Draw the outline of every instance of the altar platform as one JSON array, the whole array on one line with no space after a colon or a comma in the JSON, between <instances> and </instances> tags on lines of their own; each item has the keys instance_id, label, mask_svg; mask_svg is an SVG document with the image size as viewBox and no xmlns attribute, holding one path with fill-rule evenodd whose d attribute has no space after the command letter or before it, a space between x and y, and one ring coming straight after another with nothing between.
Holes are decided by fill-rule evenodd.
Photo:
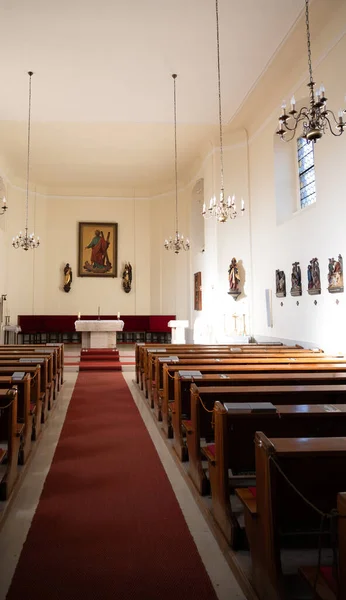
<instances>
[{"instance_id":1,"label":"altar platform","mask_svg":"<svg viewBox=\"0 0 346 600\"><path fill-rule=\"evenodd\" d=\"M75 321L75 329L82 334L82 348L109 348L116 349L117 333L119 331L123 331L124 325L124 321L120 320L84 320L80 319Z\"/></svg>"}]
</instances>

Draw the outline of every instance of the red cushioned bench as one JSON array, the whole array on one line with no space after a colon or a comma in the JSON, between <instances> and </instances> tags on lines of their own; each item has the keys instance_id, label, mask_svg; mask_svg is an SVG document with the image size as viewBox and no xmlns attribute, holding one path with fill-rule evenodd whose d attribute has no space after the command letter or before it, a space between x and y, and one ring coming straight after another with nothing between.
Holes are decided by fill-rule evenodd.
<instances>
[{"instance_id":1,"label":"red cushioned bench","mask_svg":"<svg viewBox=\"0 0 346 600\"><path fill-rule=\"evenodd\" d=\"M21 328L20 338L22 343L37 343L56 342L81 343L80 333L75 331L75 322L77 319L77 315L18 315L18 324ZM140 342L169 343L171 338L171 331L168 326L168 322L175 319L175 315L122 315L125 324L123 332L118 332L117 337L118 343L131 343ZM88 320L98 320L98 315L83 315L83 319ZM115 319L115 315L104 315L99 318L102 320L111 320Z\"/></svg>"}]
</instances>

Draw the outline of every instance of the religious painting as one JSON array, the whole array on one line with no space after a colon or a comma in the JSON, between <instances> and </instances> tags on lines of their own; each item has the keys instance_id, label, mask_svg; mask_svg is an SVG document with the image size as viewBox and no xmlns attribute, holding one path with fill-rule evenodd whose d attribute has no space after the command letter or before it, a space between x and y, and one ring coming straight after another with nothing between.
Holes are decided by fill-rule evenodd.
<instances>
[{"instance_id":1,"label":"religious painting","mask_svg":"<svg viewBox=\"0 0 346 600\"><path fill-rule=\"evenodd\" d=\"M286 282L285 275L284 271L280 271L278 268L276 271L276 297L286 297Z\"/></svg>"},{"instance_id":2,"label":"religious painting","mask_svg":"<svg viewBox=\"0 0 346 600\"><path fill-rule=\"evenodd\" d=\"M302 294L301 272L301 268L300 267L299 262L295 262L292 264L291 283L291 291L290 289L291 296L301 296Z\"/></svg>"},{"instance_id":3,"label":"religious painting","mask_svg":"<svg viewBox=\"0 0 346 600\"><path fill-rule=\"evenodd\" d=\"M117 223L87 222L79 223L79 248L78 271L78 276L83 277L117 277Z\"/></svg>"},{"instance_id":4,"label":"religious painting","mask_svg":"<svg viewBox=\"0 0 346 600\"><path fill-rule=\"evenodd\" d=\"M308 295L316 295L321 293L320 271L318 259L316 258L312 258L307 268L308 284Z\"/></svg>"},{"instance_id":5,"label":"religious painting","mask_svg":"<svg viewBox=\"0 0 346 600\"><path fill-rule=\"evenodd\" d=\"M198 272L194 274L194 310L198 311L202 310L202 289L201 276L201 272Z\"/></svg>"},{"instance_id":6,"label":"religious painting","mask_svg":"<svg viewBox=\"0 0 346 600\"><path fill-rule=\"evenodd\" d=\"M344 291L343 276L343 259L340 253L337 260L333 258L329 258L328 271L328 291L331 293L339 293Z\"/></svg>"}]
</instances>

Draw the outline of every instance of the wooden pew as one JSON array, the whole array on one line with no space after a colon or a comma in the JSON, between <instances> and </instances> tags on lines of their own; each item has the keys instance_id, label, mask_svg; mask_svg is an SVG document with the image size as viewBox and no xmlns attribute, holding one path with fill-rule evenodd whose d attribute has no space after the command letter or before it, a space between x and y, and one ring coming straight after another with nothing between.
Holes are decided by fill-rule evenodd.
<instances>
[{"instance_id":1,"label":"wooden pew","mask_svg":"<svg viewBox=\"0 0 346 600\"><path fill-rule=\"evenodd\" d=\"M219 374L228 375L232 378L234 374L249 373L298 373L309 372L314 373L319 372L323 373L328 372L346 372L346 362L342 363L327 363L319 362L301 363L297 361L291 364L282 363L278 364L239 364L235 362L232 364L200 364L197 371L202 374ZM175 373L185 369L180 365L163 365L163 391L161 407L164 432L168 435L170 426L169 408L170 404L174 399L174 381ZM190 366L189 371L193 370ZM194 378L190 380L193 382ZM198 384L198 378L196 380Z\"/></svg>"},{"instance_id":2,"label":"wooden pew","mask_svg":"<svg viewBox=\"0 0 346 600\"><path fill-rule=\"evenodd\" d=\"M199 355L215 355L227 357L237 356L239 357L252 356L253 358L261 356L265 356L269 357L273 356L298 355L323 355L322 351L315 349L306 349L295 347L289 347L281 346L277 348L273 347L266 347L258 346L254 347L244 346L230 346L226 347L222 346L215 347L203 346L186 347L185 345L181 345L172 349L165 348L162 350L159 348L145 350L143 366L144 376L144 381L150 377L150 362L159 357L179 356L187 358L193 358ZM153 372L153 379L158 379Z\"/></svg>"},{"instance_id":3,"label":"wooden pew","mask_svg":"<svg viewBox=\"0 0 346 600\"><path fill-rule=\"evenodd\" d=\"M346 493L344 492L338 494L337 507L339 513L342 518L339 520L338 527L339 551L339 588L342 592L340 600L346 600Z\"/></svg>"},{"instance_id":4,"label":"wooden pew","mask_svg":"<svg viewBox=\"0 0 346 600\"><path fill-rule=\"evenodd\" d=\"M209 392L209 389L214 390L211 386L207 387L209 382L223 384L222 389L227 390L229 385L260 385L264 383L268 385L321 385L346 384L346 372L344 373L317 373L247 374L237 374L227 381L227 386L223 387L226 382L221 376L205 375L203 381L198 379L198 386L175 375L176 379L176 387L180 390L181 402L180 409L176 397L174 403L175 411L187 412L186 419L181 421L183 438L182 445L186 441L187 449L181 451L181 456L188 455L188 473L200 494L204 495L210 492L209 482L202 464L201 439L207 444L214 442L213 414L206 411L212 411L216 400L223 402L221 398L223 394ZM187 404L187 395L190 402ZM202 389L201 384L204 384Z\"/></svg>"},{"instance_id":5,"label":"wooden pew","mask_svg":"<svg viewBox=\"0 0 346 600\"><path fill-rule=\"evenodd\" d=\"M304 372L311 365L317 364L334 365L331 370L335 370L337 365L341 366L346 364L346 358L342 358L322 355L321 358L312 354L306 357L292 357L288 356L280 357L275 356L270 358L264 357L260 357L255 359L251 357L244 357L220 358L216 355L211 357L207 355L201 358L182 359L178 362L171 361L169 364L161 360L160 368L162 371L161 377L163 386L162 393L163 398L169 391L169 399L173 400L173 382L168 389L167 364L169 371L192 371L198 374L199 377L206 374L228 374L228 367L231 367L230 372L236 372L243 373L249 371L255 373L268 372L266 365L272 365L272 372L296 372L296 366L298 371ZM304 362L305 367L301 368L298 366ZM232 369L235 365L236 370Z\"/></svg>"},{"instance_id":6,"label":"wooden pew","mask_svg":"<svg viewBox=\"0 0 346 600\"><path fill-rule=\"evenodd\" d=\"M321 511L328 514L336 507L337 495L346 485L346 437L320 438L269 438L262 432L257 432L255 438L256 466L256 491L254 496L253 490L239 489L237 493L244 506L245 525L251 553L253 581L259 600L282 600L287 597L285 593L285 566L281 553L281 548L287 546L289 540L290 547L308 548L318 546L321 527L321 516L310 508L289 485L278 469L278 466L299 492ZM346 587L340 589L339 598L346 599ZM323 547L326 542L324 534L321 538ZM345 523L340 523L341 532Z\"/></svg>"},{"instance_id":7,"label":"wooden pew","mask_svg":"<svg viewBox=\"0 0 346 600\"><path fill-rule=\"evenodd\" d=\"M18 476L18 465L21 437L23 434L24 424L17 423L17 388L15 387L0 390L0 465L6 464L5 469L1 468L0 481L0 500L4 501L8 499Z\"/></svg>"},{"instance_id":8,"label":"wooden pew","mask_svg":"<svg viewBox=\"0 0 346 600\"><path fill-rule=\"evenodd\" d=\"M32 440L36 439L40 431L41 425L41 403L39 399L39 390L40 368L28 367L29 372L25 372L23 378L19 380L12 377L13 373L13 369L9 370L0 366L0 389L7 389L12 386L16 386L18 391L17 402L17 422L25 426L21 433L21 442L19 452L19 463L24 465L31 451L32 445Z\"/></svg>"},{"instance_id":9,"label":"wooden pew","mask_svg":"<svg viewBox=\"0 0 346 600\"><path fill-rule=\"evenodd\" d=\"M218 344L214 345L200 344L182 344L178 346L177 344L159 344L138 342L135 346L135 359L136 381L142 388L141 374L144 363L144 356L147 350L157 349L168 353L172 353L172 350L181 348L187 349L191 348L193 352L195 348L207 348L205 347L214 348L230 348L231 344ZM277 349L284 345L280 342L272 342L274 343L261 344L253 343L242 345L235 345L239 348L246 346L249 348L271 348L275 347ZM299 347L298 345L293 347Z\"/></svg>"},{"instance_id":10,"label":"wooden pew","mask_svg":"<svg viewBox=\"0 0 346 600\"><path fill-rule=\"evenodd\" d=\"M233 513L230 500L230 490L255 481L255 450L253 442L256 431L261 430L269 436L296 437L294 436L315 437L336 436L344 433L346 424L346 404L337 405L338 412L330 412L330 404L326 409L323 405L276 405L277 413L272 414L254 413L228 412L221 403L217 402L215 406L215 444L204 447L202 451L208 461L208 469L212 498L212 512L215 519L227 540L234 548L241 543L243 538L237 519ZM230 480L229 476L229 468L233 474Z\"/></svg>"},{"instance_id":11,"label":"wooden pew","mask_svg":"<svg viewBox=\"0 0 346 600\"><path fill-rule=\"evenodd\" d=\"M190 346L180 345L169 349L167 353L167 348L163 350L159 348L151 349L147 349L144 351L142 372L142 388L146 397L148 397L150 390L152 380L155 379L154 370L154 361L156 357L164 358L184 354L186 358L202 356L218 356L221 354L225 354L225 358L233 355L236 351L237 355L242 352L242 348L236 348L228 346Z\"/></svg>"},{"instance_id":12,"label":"wooden pew","mask_svg":"<svg viewBox=\"0 0 346 600\"><path fill-rule=\"evenodd\" d=\"M146 355L148 351L155 352L155 351L166 352L169 354L173 353L174 349L179 350L178 344L159 344L151 343L147 344L143 343L136 343L135 348L135 360L136 380L139 385L141 389L143 389L142 384L143 384L142 375L145 366L146 360ZM191 352L195 348L222 348L228 349L231 346L227 345L203 345L185 344L181 344L179 349L184 348L187 350L191 348Z\"/></svg>"},{"instance_id":13,"label":"wooden pew","mask_svg":"<svg viewBox=\"0 0 346 600\"><path fill-rule=\"evenodd\" d=\"M7 351L7 346L0 346L0 359L4 356L10 355L12 356L16 356L23 359L26 358L30 358L34 359L42 357L47 357L49 360L49 368L48 381L52 388L51 391L51 398L49 398L49 403L57 397L58 389L60 389L59 383L60 375L58 369L58 350L54 348L47 348L45 347L37 348L17 346L11 348Z\"/></svg>"},{"instance_id":14,"label":"wooden pew","mask_svg":"<svg viewBox=\"0 0 346 600\"><path fill-rule=\"evenodd\" d=\"M248 351L254 350L256 353L260 349L271 351L274 349L278 351L284 348L293 349L302 348L300 345L286 346L281 342L267 342L269 343L229 344L169 344L147 343L136 343L135 348L135 358L137 383L140 384L140 377L141 367L143 367L144 356L147 351L156 349L159 351L170 353L175 349L184 349L194 351L199 348L208 348L210 349L215 348L220 350L234 348L238 351L245 349ZM314 351L322 352L322 350L316 348Z\"/></svg>"},{"instance_id":15,"label":"wooden pew","mask_svg":"<svg viewBox=\"0 0 346 600\"><path fill-rule=\"evenodd\" d=\"M6 386L2 378L7 377L7 386L15 384L18 388L18 422L25 423L24 435L25 439L25 444L23 457L24 461L31 449L31 440L36 440L41 430L42 416L42 402L40 398L41 380L41 365L35 365L22 367L19 372L24 373L24 375L20 380L13 376L16 371L12 366L0 366L0 387Z\"/></svg>"},{"instance_id":16,"label":"wooden pew","mask_svg":"<svg viewBox=\"0 0 346 600\"><path fill-rule=\"evenodd\" d=\"M148 345L139 346L138 353L138 366L137 363L137 353L136 356L136 374L138 370L138 376L140 387L146 392L144 388L145 383L143 373L147 371L148 352L152 353L157 352L173 355L177 352L197 353L197 351L204 352L223 352L221 351L239 353L243 351L247 353L252 351L259 352L273 351L273 348L279 352L283 349L291 350L302 348L298 346L284 346L281 344L268 344L222 345L208 345L204 344L200 345L195 344L163 345L152 344L147 346Z\"/></svg>"},{"instance_id":17,"label":"wooden pew","mask_svg":"<svg viewBox=\"0 0 346 600\"><path fill-rule=\"evenodd\" d=\"M41 370L40 379L40 387L41 415L41 422L43 423L48 419L49 411L52 407L53 389L53 385L51 363L50 357L43 355L31 357L32 356L22 357L18 358L16 355L13 359L9 355L1 354L0 352L0 366L5 367L12 368L13 372L26 370L26 367L40 365Z\"/></svg>"},{"instance_id":18,"label":"wooden pew","mask_svg":"<svg viewBox=\"0 0 346 600\"><path fill-rule=\"evenodd\" d=\"M181 364L185 366L187 362L193 365L197 364L200 359L205 360L212 359L216 362L223 362L224 359L236 362L241 362L236 359L244 359L248 358L253 360L263 358L267 359L276 358L311 358L316 356L315 352L296 349L278 353L268 352L247 352L243 350L239 353L235 353L231 350L227 352L218 352L214 351L211 353L207 352L201 353L197 351L192 354L187 354L182 351L176 352L174 356L156 353L152 355L148 352L148 359L147 370L145 376L145 387L147 391L148 400L152 408L154 408L156 416L161 420L161 405L163 389L163 364ZM322 357L325 355L318 355Z\"/></svg>"},{"instance_id":19,"label":"wooden pew","mask_svg":"<svg viewBox=\"0 0 346 600\"><path fill-rule=\"evenodd\" d=\"M229 345L196 345L194 344L166 345L153 344L149 346L146 345L139 348L139 362L138 366L139 374L139 383L140 387L144 392L147 397L147 392L145 388L146 375L148 367L149 354L159 353L168 355L172 355L176 352L184 350L188 353L193 353L199 350L202 352L214 351L219 352L223 351L228 351L230 347Z\"/></svg>"},{"instance_id":20,"label":"wooden pew","mask_svg":"<svg viewBox=\"0 0 346 600\"><path fill-rule=\"evenodd\" d=\"M64 343L48 343L46 344L4 345L0 347L0 352L2 349L17 352L22 355L33 352L39 352L53 355L53 374L55 385L54 394L59 391L64 379Z\"/></svg>"}]
</instances>

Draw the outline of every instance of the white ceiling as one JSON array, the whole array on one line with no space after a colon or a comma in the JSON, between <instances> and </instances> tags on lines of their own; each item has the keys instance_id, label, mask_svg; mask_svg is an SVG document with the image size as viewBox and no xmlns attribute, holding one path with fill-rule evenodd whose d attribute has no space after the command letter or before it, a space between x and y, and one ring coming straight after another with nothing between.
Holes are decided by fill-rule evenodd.
<instances>
[{"instance_id":1,"label":"white ceiling","mask_svg":"<svg viewBox=\"0 0 346 600\"><path fill-rule=\"evenodd\" d=\"M173 86L171 74L177 72L178 149L179 171L182 177L197 155L202 144L215 134L218 119L216 51L215 1L209 0L105 0L0 0L1 37L0 44L1 95L0 100L0 151L17 174L25 177L25 155L28 94L28 70L34 70L32 85L32 182L55 190L66 188L114 189L118 193L150 193L151 181L164 190L173 182ZM262 72L304 7L302 0L219 0L222 97L224 122L229 121Z\"/></svg>"}]
</instances>

